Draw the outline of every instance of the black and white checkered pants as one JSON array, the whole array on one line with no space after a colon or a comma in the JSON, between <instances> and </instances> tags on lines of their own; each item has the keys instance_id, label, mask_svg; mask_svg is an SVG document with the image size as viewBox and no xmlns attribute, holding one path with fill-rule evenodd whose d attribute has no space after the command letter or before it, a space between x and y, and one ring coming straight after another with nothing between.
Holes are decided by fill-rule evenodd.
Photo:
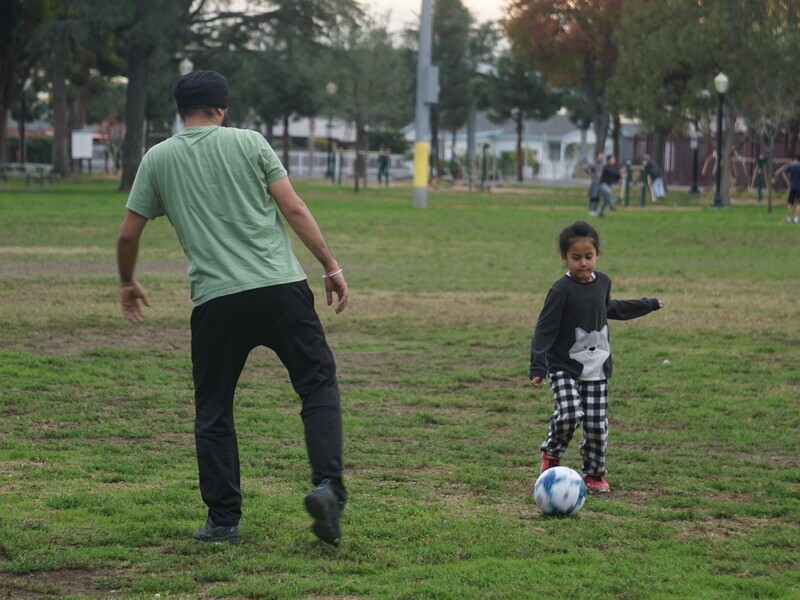
<instances>
[{"instance_id":1,"label":"black and white checkered pants","mask_svg":"<svg viewBox=\"0 0 800 600\"><path fill-rule=\"evenodd\" d=\"M581 381L573 379L565 370L550 374L550 384L554 399L554 411L551 417L547 437L540 449L544 453L556 457L562 457L578 426L583 426L584 438L579 449L583 462L582 474L598 475L605 472L605 463L608 435L608 424L607 415L608 405L607 380L595 381Z\"/></svg>"}]
</instances>

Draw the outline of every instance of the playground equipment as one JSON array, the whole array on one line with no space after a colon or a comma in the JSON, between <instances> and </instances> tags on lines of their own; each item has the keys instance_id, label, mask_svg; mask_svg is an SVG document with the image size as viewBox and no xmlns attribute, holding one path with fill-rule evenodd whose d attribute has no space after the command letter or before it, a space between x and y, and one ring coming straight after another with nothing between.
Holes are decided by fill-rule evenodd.
<instances>
[{"instance_id":1,"label":"playground equipment","mask_svg":"<svg viewBox=\"0 0 800 600\"><path fill-rule=\"evenodd\" d=\"M630 205L630 194L631 186L640 186L641 192L640 204L643 208L646 203L646 193L649 186L646 181L643 180L643 165L633 165L629 159L625 164L626 168L625 186L624 193L624 204L626 207Z\"/></svg>"},{"instance_id":2,"label":"playground equipment","mask_svg":"<svg viewBox=\"0 0 800 600\"><path fill-rule=\"evenodd\" d=\"M491 187L490 180L495 180L496 164L496 158L491 144L487 142L483 142L477 145L478 152L475 153L474 163L471 170L469 185L470 190L475 189L476 177L479 177L479 187L476 187L481 191L490 191Z\"/></svg>"}]
</instances>

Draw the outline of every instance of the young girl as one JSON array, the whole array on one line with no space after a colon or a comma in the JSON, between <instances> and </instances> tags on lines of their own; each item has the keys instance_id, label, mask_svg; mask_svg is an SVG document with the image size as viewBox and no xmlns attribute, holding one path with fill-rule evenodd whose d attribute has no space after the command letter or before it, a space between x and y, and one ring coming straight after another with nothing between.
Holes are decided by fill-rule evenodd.
<instances>
[{"instance_id":1,"label":"young girl","mask_svg":"<svg viewBox=\"0 0 800 600\"><path fill-rule=\"evenodd\" d=\"M610 487L605 478L605 461L607 442L607 383L612 371L607 319L627 320L642 316L663 307L663 302L651 297L638 300L610 300L611 279L594 269L601 250L596 230L584 221L578 221L561 231L558 239L559 249L568 271L549 291L538 320L532 342L530 376L533 387L543 385L548 374L555 403L547 437L540 449L542 453L541 472L558 465L577 427L583 425L584 439L580 447L583 463L582 474L589 492L596 493L610 492Z\"/></svg>"}]
</instances>

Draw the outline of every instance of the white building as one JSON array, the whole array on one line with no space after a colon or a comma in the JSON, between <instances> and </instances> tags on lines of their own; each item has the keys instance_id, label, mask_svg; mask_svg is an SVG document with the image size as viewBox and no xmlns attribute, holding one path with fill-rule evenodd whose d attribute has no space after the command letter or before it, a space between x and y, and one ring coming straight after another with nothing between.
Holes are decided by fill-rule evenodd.
<instances>
[{"instance_id":1,"label":"white building","mask_svg":"<svg viewBox=\"0 0 800 600\"><path fill-rule=\"evenodd\" d=\"M592 129L582 131L572 122L566 114L558 114L545 121L527 120L523 123L522 142L524 161L523 175L526 181L536 177L543 179L566 179L574 177L576 165L586 157L592 157L596 137ZM498 125L489 120L484 112L479 112L476 116L475 131L475 156L479 158L484 144L489 144L487 151L497 159L504 153L516 153L517 135L515 125L511 120ZM442 132L441 136L446 159L451 159L454 151L457 157L466 157L467 143L467 132L465 128L458 131L455 138L455 147L452 148L452 132ZM538 161L538 173L536 173L530 157ZM612 143L607 139L607 147Z\"/></svg>"}]
</instances>

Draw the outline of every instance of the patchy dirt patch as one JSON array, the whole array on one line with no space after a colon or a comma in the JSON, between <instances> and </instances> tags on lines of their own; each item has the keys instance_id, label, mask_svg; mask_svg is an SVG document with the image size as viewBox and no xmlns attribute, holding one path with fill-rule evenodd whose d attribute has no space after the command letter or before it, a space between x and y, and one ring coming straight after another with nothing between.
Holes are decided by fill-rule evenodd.
<instances>
[{"instance_id":1,"label":"patchy dirt patch","mask_svg":"<svg viewBox=\"0 0 800 600\"><path fill-rule=\"evenodd\" d=\"M113 597L123 591L109 589L101 583L114 573L107 569L61 569L63 570L37 572L16 576L0 573L0 599L39 599L45 597L61 597L75 595L103 598Z\"/></svg>"},{"instance_id":2,"label":"patchy dirt patch","mask_svg":"<svg viewBox=\"0 0 800 600\"><path fill-rule=\"evenodd\" d=\"M118 330L80 328L68 331L53 331L45 329L29 330L24 338L0 338L0 351L21 351L29 354L71 356L76 356L101 348L112 348L122 350L135 350L172 351L183 354L189 354L191 333L188 328L168 328L141 326L135 328L121 326Z\"/></svg>"},{"instance_id":3,"label":"patchy dirt patch","mask_svg":"<svg viewBox=\"0 0 800 600\"><path fill-rule=\"evenodd\" d=\"M105 275L117 278L117 268L115 255L100 249L86 248L65 248L58 252L22 252L16 253L0 252L3 259L0 263L0 276L22 278ZM136 272L151 274L165 274L186 275L185 263L179 259L172 261L141 261ZM64 258L64 256L86 256L86 258ZM7 247L0 247L0 250L7 251Z\"/></svg>"},{"instance_id":4,"label":"patchy dirt patch","mask_svg":"<svg viewBox=\"0 0 800 600\"><path fill-rule=\"evenodd\" d=\"M114 247L68 247L62 246L58 247L36 246L2 246L0 249L0 254L17 255L32 255L36 256L49 255L57 256L74 255L85 255L90 254L114 256L115 252Z\"/></svg>"}]
</instances>

